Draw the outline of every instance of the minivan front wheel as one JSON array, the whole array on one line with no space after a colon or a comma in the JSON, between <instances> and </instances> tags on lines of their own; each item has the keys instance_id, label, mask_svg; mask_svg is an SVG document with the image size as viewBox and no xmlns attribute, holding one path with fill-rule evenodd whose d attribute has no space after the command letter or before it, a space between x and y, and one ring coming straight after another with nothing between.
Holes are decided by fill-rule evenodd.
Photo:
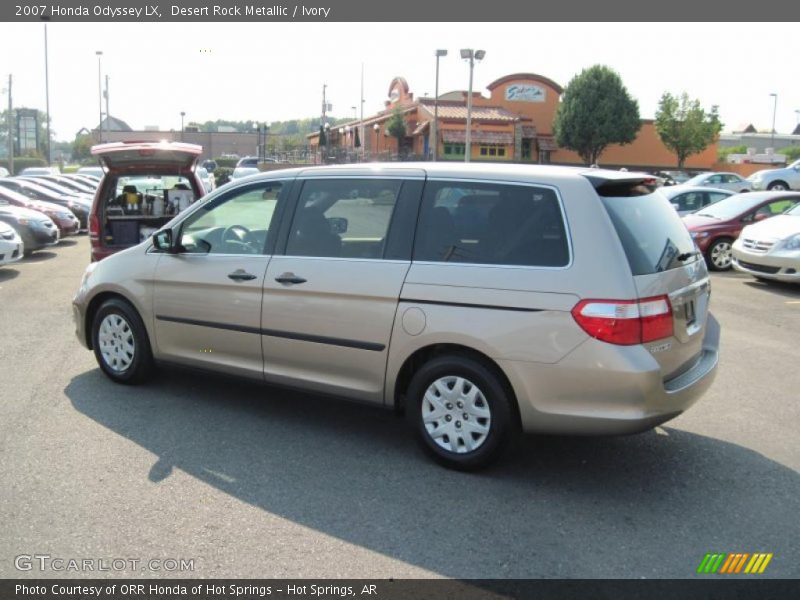
<instances>
[{"instance_id":1,"label":"minivan front wheel","mask_svg":"<svg viewBox=\"0 0 800 600\"><path fill-rule=\"evenodd\" d=\"M708 262L711 269L717 271L723 271L731 268L732 258L732 244L730 239L722 238L713 242L708 249L707 254Z\"/></svg>"},{"instance_id":2,"label":"minivan front wheel","mask_svg":"<svg viewBox=\"0 0 800 600\"><path fill-rule=\"evenodd\" d=\"M444 466L460 470L474 470L488 465L502 453L512 434L511 401L503 385L492 371L478 361L462 356L454 355L435 358L421 367L413 376L407 394L407 411L418 440L426 452Z\"/></svg>"},{"instance_id":3,"label":"minivan front wheel","mask_svg":"<svg viewBox=\"0 0 800 600\"><path fill-rule=\"evenodd\" d=\"M153 361L148 338L144 325L136 310L123 300L111 299L103 303L94 316L92 324L92 344L97 362L105 374L116 383L133 384L141 382L149 376L152 370Z\"/></svg>"}]
</instances>

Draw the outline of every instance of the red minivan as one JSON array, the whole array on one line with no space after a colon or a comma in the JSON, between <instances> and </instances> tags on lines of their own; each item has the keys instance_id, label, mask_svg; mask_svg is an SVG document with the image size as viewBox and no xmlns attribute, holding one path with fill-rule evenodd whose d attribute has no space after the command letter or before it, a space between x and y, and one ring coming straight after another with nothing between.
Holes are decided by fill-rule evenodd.
<instances>
[{"instance_id":1,"label":"red minivan","mask_svg":"<svg viewBox=\"0 0 800 600\"><path fill-rule=\"evenodd\" d=\"M89 224L92 262L124 249L141 243L180 212L205 194L205 188L196 173L196 163L203 150L199 145L175 142L115 142L92 146L91 153L99 159L105 174L95 194Z\"/></svg>"}]
</instances>

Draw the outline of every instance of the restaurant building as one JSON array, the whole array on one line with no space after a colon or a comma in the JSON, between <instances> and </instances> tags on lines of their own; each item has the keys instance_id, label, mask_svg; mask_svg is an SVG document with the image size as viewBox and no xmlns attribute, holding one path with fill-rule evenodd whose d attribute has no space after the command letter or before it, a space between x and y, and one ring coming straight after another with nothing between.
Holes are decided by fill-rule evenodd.
<instances>
[{"instance_id":1,"label":"restaurant building","mask_svg":"<svg viewBox=\"0 0 800 600\"><path fill-rule=\"evenodd\" d=\"M399 156L412 159L430 159L433 154L433 143L437 144L437 160L465 160L468 91L454 91L440 95L437 102L431 97L415 98L405 78L397 77L391 81L384 110L363 120L355 120L326 131L324 147L319 148L320 134L315 133L308 136L309 144L326 159L388 160ZM487 86L488 96L473 91L472 105L471 160L552 164L584 164L576 153L559 147L555 140L553 126L559 101L563 88L551 79L532 73L518 73L499 78ZM674 169L678 159L661 142L652 120L644 120L635 142L625 145L610 145L600 157L600 165L606 167L632 167L645 169ZM700 153L689 157L685 164L686 169L709 169L717 160L717 145L713 144ZM398 109L405 119L407 135L399 141L387 132L387 124ZM438 132L433 124L438 103Z\"/></svg>"}]
</instances>

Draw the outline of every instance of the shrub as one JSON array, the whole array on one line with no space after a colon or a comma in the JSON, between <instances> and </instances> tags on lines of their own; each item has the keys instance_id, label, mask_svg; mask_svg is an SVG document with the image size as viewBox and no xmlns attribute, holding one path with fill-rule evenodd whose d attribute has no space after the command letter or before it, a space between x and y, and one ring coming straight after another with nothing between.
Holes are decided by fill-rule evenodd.
<instances>
[{"instance_id":1,"label":"shrub","mask_svg":"<svg viewBox=\"0 0 800 600\"><path fill-rule=\"evenodd\" d=\"M800 145L796 146L792 146L786 147L775 151L778 153L786 155L787 159L787 163L791 163L800 158Z\"/></svg>"},{"instance_id":2,"label":"shrub","mask_svg":"<svg viewBox=\"0 0 800 600\"><path fill-rule=\"evenodd\" d=\"M43 167L48 165L45 160L41 158L27 157L14 157L14 175L19 174L24 169L30 167ZM0 165L8 169L8 161L5 159L0 160Z\"/></svg>"},{"instance_id":3,"label":"shrub","mask_svg":"<svg viewBox=\"0 0 800 600\"><path fill-rule=\"evenodd\" d=\"M229 167L218 166L212 175L215 177L216 185L220 186L230 181L230 177L233 171L233 169ZM219 159L217 159L218 164L219 166Z\"/></svg>"},{"instance_id":4,"label":"shrub","mask_svg":"<svg viewBox=\"0 0 800 600\"><path fill-rule=\"evenodd\" d=\"M224 167L234 169L239 159L227 158L215 158L215 163L216 161L218 167Z\"/></svg>"}]
</instances>

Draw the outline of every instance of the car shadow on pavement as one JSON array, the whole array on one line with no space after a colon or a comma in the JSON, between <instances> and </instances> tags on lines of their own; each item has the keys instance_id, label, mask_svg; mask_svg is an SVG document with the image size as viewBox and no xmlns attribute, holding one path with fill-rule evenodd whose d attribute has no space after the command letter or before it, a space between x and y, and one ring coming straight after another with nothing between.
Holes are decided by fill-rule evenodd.
<instances>
[{"instance_id":1,"label":"car shadow on pavement","mask_svg":"<svg viewBox=\"0 0 800 600\"><path fill-rule=\"evenodd\" d=\"M75 376L64 391L77 411L159 457L149 469L130 467L129 479L147 478L157 486L178 469L243 502L322 533L444 576L464 578L615 577L691 577L706 552L775 552L768 576L796 577L800 532L800 479L797 472L745 447L669 427L635 436L607 438L526 437L501 464L477 474L451 472L430 462L416 447L403 421L390 411L193 372L162 373L149 386L131 387L112 384L97 369ZM136 512L136 506L116 507Z\"/></svg>"},{"instance_id":2,"label":"car shadow on pavement","mask_svg":"<svg viewBox=\"0 0 800 600\"><path fill-rule=\"evenodd\" d=\"M77 245L78 241L79 240L73 239L61 239L58 245L62 247L69 246L73 246Z\"/></svg>"},{"instance_id":3,"label":"car shadow on pavement","mask_svg":"<svg viewBox=\"0 0 800 600\"><path fill-rule=\"evenodd\" d=\"M19 271L13 268L4 267L0 267L0 283L16 278L19 274Z\"/></svg>"},{"instance_id":4,"label":"car shadow on pavement","mask_svg":"<svg viewBox=\"0 0 800 600\"><path fill-rule=\"evenodd\" d=\"M35 251L30 255L24 258L20 261L23 263L29 263L42 262L56 257L57 253L49 251Z\"/></svg>"},{"instance_id":5,"label":"car shadow on pavement","mask_svg":"<svg viewBox=\"0 0 800 600\"><path fill-rule=\"evenodd\" d=\"M800 284L796 283L781 282L775 281L761 281L753 280L751 281L746 281L745 285L756 289L760 289L768 293L794 299L800 299Z\"/></svg>"}]
</instances>

